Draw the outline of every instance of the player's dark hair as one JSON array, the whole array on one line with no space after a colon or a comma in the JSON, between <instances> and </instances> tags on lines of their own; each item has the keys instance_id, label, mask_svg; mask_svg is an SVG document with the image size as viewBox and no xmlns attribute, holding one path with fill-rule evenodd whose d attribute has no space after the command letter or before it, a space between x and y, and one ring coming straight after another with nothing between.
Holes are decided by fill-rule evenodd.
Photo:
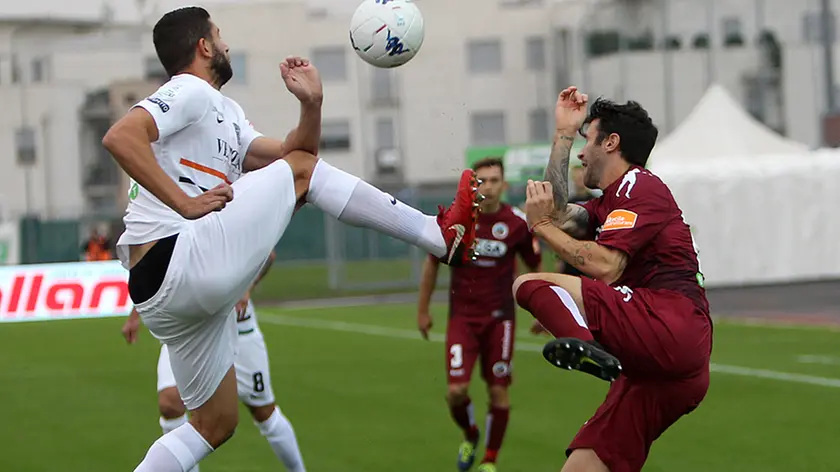
<instances>
[{"instance_id":1,"label":"player's dark hair","mask_svg":"<svg viewBox=\"0 0 840 472\"><path fill-rule=\"evenodd\" d=\"M595 144L599 144L610 135L614 133L620 137L620 152L624 159L631 164L644 167L656 142L658 135L658 129L653 123L648 113L638 102L629 101L625 104L619 104L599 97L590 107L589 114L584 122L584 127L597 119L599 131ZM582 129L580 134L584 134Z\"/></svg>"},{"instance_id":2,"label":"player's dark hair","mask_svg":"<svg viewBox=\"0 0 840 472\"><path fill-rule=\"evenodd\" d=\"M155 25L153 31L153 42L159 59L167 74L171 77L181 72L189 66L195 58L196 48L200 39L204 38L209 40L211 36L211 29L210 14L202 7L184 7L166 13Z\"/></svg>"},{"instance_id":3,"label":"player's dark hair","mask_svg":"<svg viewBox=\"0 0 840 472\"><path fill-rule=\"evenodd\" d=\"M503 176L504 176L504 168L503 159L499 157L488 157L479 160L472 164L472 169L477 172L479 169L491 167L499 167Z\"/></svg>"}]
</instances>

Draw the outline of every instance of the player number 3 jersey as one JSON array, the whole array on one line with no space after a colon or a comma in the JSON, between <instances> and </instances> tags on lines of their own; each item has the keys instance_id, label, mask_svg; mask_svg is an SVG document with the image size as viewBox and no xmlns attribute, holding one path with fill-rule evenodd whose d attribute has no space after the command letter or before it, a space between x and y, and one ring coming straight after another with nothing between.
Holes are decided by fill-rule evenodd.
<instances>
[{"instance_id":1,"label":"player number 3 jersey","mask_svg":"<svg viewBox=\"0 0 840 472\"><path fill-rule=\"evenodd\" d=\"M157 161L167 175L180 185L187 195L194 197L224 182L231 184L239 178L243 170L243 160L252 141L260 136L245 118L242 108L233 100L226 97L204 80L189 74L181 74L173 77L153 94L134 105L147 111L153 117L159 133L158 140L151 145ZM124 220L126 229L117 243L117 253L124 266L128 267L128 245L146 243L179 233L186 220L159 200L150 192L132 181L129 187L129 202Z\"/></svg>"},{"instance_id":2,"label":"player number 3 jersey","mask_svg":"<svg viewBox=\"0 0 840 472\"><path fill-rule=\"evenodd\" d=\"M622 276L614 285L630 287L667 290L680 293L693 301L697 308L708 315L709 309L704 287L704 281L693 236L671 192L660 179L643 168L634 166L621 178L605 189L603 195L582 205L589 213L590 231L600 245L624 252L629 258Z\"/></svg>"},{"instance_id":3,"label":"player number 3 jersey","mask_svg":"<svg viewBox=\"0 0 840 472\"><path fill-rule=\"evenodd\" d=\"M478 318L509 318L514 315L515 305L512 293L512 286L517 273L516 255L520 255L528 267L536 267L540 260L539 248L525 221L525 215L518 209L504 203L496 213L480 213L476 229L478 257L476 261L452 268L450 286L450 316L462 316Z\"/></svg>"}]
</instances>

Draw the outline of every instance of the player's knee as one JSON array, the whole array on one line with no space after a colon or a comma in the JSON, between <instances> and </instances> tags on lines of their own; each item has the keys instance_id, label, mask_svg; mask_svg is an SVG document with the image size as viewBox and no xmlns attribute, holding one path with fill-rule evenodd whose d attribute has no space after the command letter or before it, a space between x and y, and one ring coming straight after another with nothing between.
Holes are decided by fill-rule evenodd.
<instances>
[{"instance_id":1,"label":"player's knee","mask_svg":"<svg viewBox=\"0 0 840 472\"><path fill-rule=\"evenodd\" d=\"M468 384L450 384L448 387L447 398L447 402L451 405L455 406L464 404L468 399Z\"/></svg>"},{"instance_id":2,"label":"player's knee","mask_svg":"<svg viewBox=\"0 0 840 472\"><path fill-rule=\"evenodd\" d=\"M318 160L317 156L307 152L301 151L292 151L282 159L288 163L292 170L296 181L304 181L308 183L311 178L313 171Z\"/></svg>"},{"instance_id":3,"label":"player's knee","mask_svg":"<svg viewBox=\"0 0 840 472\"><path fill-rule=\"evenodd\" d=\"M575 449L571 454L565 463L561 472L610 472L607 466L602 462L593 449Z\"/></svg>"},{"instance_id":4,"label":"player's knee","mask_svg":"<svg viewBox=\"0 0 840 472\"><path fill-rule=\"evenodd\" d=\"M513 294L519 306L523 308L528 309L530 299L536 290L542 287L550 285L549 283L541 279L538 274L523 274L516 278L513 285Z\"/></svg>"},{"instance_id":5,"label":"player's knee","mask_svg":"<svg viewBox=\"0 0 840 472\"><path fill-rule=\"evenodd\" d=\"M272 404L261 406L247 406L250 412L253 419L258 423L262 423L268 420L274 413L276 406L273 402Z\"/></svg>"},{"instance_id":6,"label":"player's knee","mask_svg":"<svg viewBox=\"0 0 840 472\"><path fill-rule=\"evenodd\" d=\"M509 389L505 386L498 385L494 385L489 388L489 397L490 403L493 407L500 408L509 408L510 406Z\"/></svg>"},{"instance_id":7,"label":"player's knee","mask_svg":"<svg viewBox=\"0 0 840 472\"><path fill-rule=\"evenodd\" d=\"M193 414L189 420L195 428L214 449L217 448L226 442L234 435L238 422L238 408L234 408L229 411L219 412L211 416L206 414L197 415Z\"/></svg>"},{"instance_id":8,"label":"player's knee","mask_svg":"<svg viewBox=\"0 0 840 472\"><path fill-rule=\"evenodd\" d=\"M160 391L158 395L158 402L160 415L166 419L173 419L181 417L186 413L186 409L181 399L177 388L171 387Z\"/></svg>"}]
</instances>

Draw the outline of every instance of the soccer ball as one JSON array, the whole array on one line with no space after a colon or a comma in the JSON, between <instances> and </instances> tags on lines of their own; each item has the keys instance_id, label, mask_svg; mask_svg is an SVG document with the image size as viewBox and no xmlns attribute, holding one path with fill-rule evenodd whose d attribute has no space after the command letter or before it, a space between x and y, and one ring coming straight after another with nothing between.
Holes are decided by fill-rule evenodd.
<instances>
[{"instance_id":1,"label":"soccer ball","mask_svg":"<svg viewBox=\"0 0 840 472\"><path fill-rule=\"evenodd\" d=\"M405 64L415 56L423 43L424 35L424 22L420 11L411 0L364 0L357 8L352 18L350 28L350 40L355 51L365 62L380 68L392 68Z\"/></svg>"}]
</instances>

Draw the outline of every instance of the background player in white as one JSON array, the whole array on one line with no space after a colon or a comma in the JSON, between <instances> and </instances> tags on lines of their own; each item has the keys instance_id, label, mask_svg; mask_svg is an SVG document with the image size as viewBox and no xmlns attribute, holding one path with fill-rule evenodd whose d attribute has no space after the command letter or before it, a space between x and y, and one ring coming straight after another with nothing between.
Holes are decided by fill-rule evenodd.
<instances>
[{"instance_id":1,"label":"background player in white","mask_svg":"<svg viewBox=\"0 0 840 472\"><path fill-rule=\"evenodd\" d=\"M140 317L155 337L167 345L176 384L190 416L189 422L160 437L151 447L136 471L183 472L191 469L232 435L238 422L237 394L234 362L236 323L231 311L256 277L271 249L277 245L299 201L310 203L347 224L368 227L415 245L451 264L469 258L474 238L478 193L474 171L464 170L453 205L436 217L425 215L353 176L333 167L316 157L320 135L322 87L317 70L305 60L292 56L279 65L287 89L301 102L300 124L282 140L266 138L253 129L238 104L218 91L233 75L227 48L209 14L202 8L190 7L168 12L152 30L156 52L171 79L156 92L136 105L106 133L102 143L133 180L123 233L116 247L121 261L130 270L129 290Z\"/></svg>"},{"instance_id":2,"label":"background player in white","mask_svg":"<svg viewBox=\"0 0 840 472\"><path fill-rule=\"evenodd\" d=\"M256 312L248 291L235 308L237 318L238 342L234 366L236 371L238 393L240 401L248 408L260 432L266 439L275 454L289 472L306 472L294 430L288 419L276 405L271 380L268 355L263 335L257 322ZM162 345L157 368L157 386L161 428L165 434L186 423L187 419L186 410L177 388L171 366L167 347ZM121 331L129 344L136 342L140 321L135 309L131 313ZM275 254L273 250L265 265L252 286L252 290L266 274L275 260ZM190 472L199 472L199 467L195 466Z\"/></svg>"}]
</instances>

